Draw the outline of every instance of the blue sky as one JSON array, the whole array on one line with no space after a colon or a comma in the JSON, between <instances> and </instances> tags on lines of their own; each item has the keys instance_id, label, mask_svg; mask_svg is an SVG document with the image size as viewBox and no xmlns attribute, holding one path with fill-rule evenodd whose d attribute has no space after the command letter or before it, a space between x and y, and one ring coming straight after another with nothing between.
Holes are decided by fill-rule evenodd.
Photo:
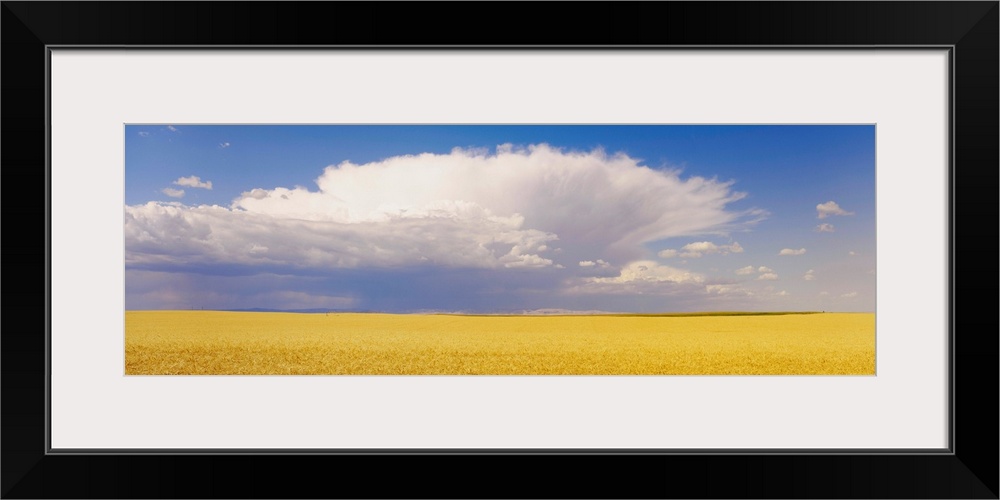
<instances>
[{"instance_id":1,"label":"blue sky","mask_svg":"<svg viewBox=\"0 0 1000 500\"><path fill-rule=\"evenodd\" d=\"M537 126L294 126L157 124L125 126L126 309L242 309L246 308L417 311L508 312L547 310L646 312L734 310L875 311L875 126L625 126L621 125Z\"/></svg>"}]
</instances>

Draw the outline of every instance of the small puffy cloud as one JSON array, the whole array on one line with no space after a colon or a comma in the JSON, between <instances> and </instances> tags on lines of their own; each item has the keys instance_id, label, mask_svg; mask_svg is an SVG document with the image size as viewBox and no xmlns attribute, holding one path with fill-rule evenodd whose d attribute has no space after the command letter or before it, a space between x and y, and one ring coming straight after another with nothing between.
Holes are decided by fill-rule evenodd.
<instances>
[{"instance_id":1,"label":"small puffy cloud","mask_svg":"<svg viewBox=\"0 0 1000 500\"><path fill-rule=\"evenodd\" d=\"M846 293L845 293L840 296L840 297L845 298L854 298L858 296L858 292L854 291Z\"/></svg>"},{"instance_id":2,"label":"small puffy cloud","mask_svg":"<svg viewBox=\"0 0 1000 500\"><path fill-rule=\"evenodd\" d=\"M762 296L759 290L749 288L742 284L712 280L701 274L648 261L637 261L624 266L618 276L611 277L580 279L570 282L568 287L563 290L564 295L588 295L601 297L601 304L611 304L624 299L631 303L635 301L652 300L653 307L665 307L667 311L679 307L683 310L706 310L706 304L712 304L708 307L735 310L747 310L758 306Z\"/></svg>"},{"instance_id":3,"label":"small puffy cloud","mask_svg":"<svg viewBox=\"0 0 1000 500\"><path fill-rule=\"evenodd\" d=\"M779 253L779 255L786 256L795 256L802 255L806 253L806 248L801 248L797 250L788 248L783 248Z\"/></svg>"},{"instance_id":4,"label":"small puffy cloud","mask_svg":"<svg viewBox=\"0 0 1000 500\"><path fill-rule=\"evenodd\" d=\"M268 197L270 193L266 190L257 188L250 191L244 192L240 196L245 199L247 198L260 200Z\"/></svg>"},{"instance_id":5,"label":"small puffy cloud","mask_svg":"<svg viewBox=\"0 0 1000 500\"><path fill-rule=\"evenodd\" d=\"M717 245L711 242L706 241L690 243L682 247L679 256L683 258L699 258L704 255L717 254L725 255L729 253L742 253L743 249L738 242L728 245Z\"/></svg>"},{"instance_id":6,"label":"small puffy cloud","mask_svg":"<svg viewBox=\"0 0 1000 500\"><path fill-rule=\"evenodd\" d=\"M141 137L146 137L150 136L150 133L145 131L139 131L138 134Z\"/></svg>"},{"instance_id":7,"label":"small puffy cloud","mask_svg":"<svg viewBox=\"0 0 1000 500\"><path fill-rule=\"evenodd\" d=\"M579 267L593 267L606 268L611 267L609 263L601 259L596 260L598 261L583 261L579 262ZM544 250L545 245L542 245L538 250Z\"/></svg>"},{"instance_id":8,"label":"small puffy cloud","mask_svg":"<svg viewBox=\"0 0 1000 500\"><path fill-rule=\"evenodd\" d=\"M171 125L167 125L167 129L172 132L179 132L179 130L175 127Z\"/></svg>"},{"instance_id":9,"label":"small puffy cloud","mask_svg":"<svg viewBox=\"0 0 1000 500\"><path fill-rule=\"evenodd\" d=\"M849 251L848 254L850 256L856 256L857 254L857 253L853 251Z\"/></svg>"},{"instance_id":10,"label":"small puffy cloud","mask_svg":"<svg viewBox=\"0 0 1000 500\"><path fill-rule=\"evenodd\" d=\"M787 291L783 290L779 292L775 295L782 296L786 296L790 295Z\"/></svg>"},{"instance_id":11,"label":"small puffy cloud","mask_svg":"<svg viewBox=\"0 0 1000 500\"><path fill-rule=\"evenodd\" d=\"M227 148L231 146L231 143L227 142L223 142L219 144L219 147L223 149Z\"/></svg>"},{"instance_id":12,"label":"small puffy cloud","mask_svg":"<svg viewBox=\"0 0 1000 500\"><path fill-rule=\"evenodd\" d=\"M834 201L827 201L829 202L818 204L816 207L819 219L823 219L827 217L836 215L841 216L853 215L853 212L849 212L843 209Z\"/></svg>"},{"instance_id":13,"label":"small puffy cloud","mask_svg":"<svg viewBox=\"0 0 1000 500\"><path fill-rule=\"evenodd\" d=\"M752 296L754 295L753 291L747 289L738 284L711 284L705 286L705 292L711 295L732 296Z\"/></svg>"},{"instance_id":14,"label":"small puffy cloud","mask_svg":"<svg viewBox=\"0 0 1000 500\"><path fill-rule=\"evenodd\" d=\"M592 267L596 265L597 264L593 261L583 261L579 262L579 267Z\"/></svg>"},{"instance_id":15,"label":"small puffy cloud","mask_svg":"<svg viewBox=\"0 0 1000 500\"><path fill-rule=\"evenodd\" d=\"M807 271L803 277L803 279L807 281L811 281L815 279L815 277L814 270L811 269Z\"/></svg>"},{"instance_id":16,"label":"small puffy cloud","mask_svg":"<svg viewBox=\"0 0 1000 500\"><path fill-rule=\"evenodd\" d=\"M636 294L665 295L689 295L705 292L705 277L701 274L669 266L662 265L654 261L644 260L629 263L621 269L618 276L608 277L593 277L584 279L576 285L567 289L568 293L591 293L621 295Z\"/></svg>"},{"instance_id":17,"label":"small puffy cloud","mask_svg":"<svg viewBox=\"0 0 1000 500\"><path fill-rule=\"evenodd\" d=\"M622 268L618 277L591 278L587 280L594 283L606 283L619 284L637 282L660 282L683 283L701 283L706 280L702 275L685 270L659 264L654 261L635 261Z\"/></svg>"},{"instance_id":18,"label":"small puffy cloud","mask_svg":"<svg viewBox=\"0 0 1000 500\"><path fill-rule=\"evenodd\" d=\"M818 232L835 232L835 229L833 225L828 223L822 223L818 225L817 225L815 230Z\"/></svg>"},{"instance_id":19,"label":"small puffy cloud","mask_svg":"<svg viewBox=\"0 0 1000 500\"><path fill-rule=\"evenodd\" d=\"M185 192L184 190L171 188L163 188L162 192L168 196L176 198L180 198L184 196Z\"/></svg>"},{"instance_id":20,"label":"small puffy cloud","mask_svg":"<svg viewBox=\"0 0 1000 500\"><path fill-rule=\"evenodd\" d=\"M513 249L506 255L500 258L499 261L506 268L538 268L550 266L554 263L552 260L544 258L534 254L523 254L516 244Z\"/></svg>"},{"instance_id":21,"label":"small puffy cloud","mask_svg":"<svg viewBox=\"0 0 1000 500\"><path fill-rule=\"evenodd\" d=\"M755 273L759 274L756 279L766 281L778 279L778 275L774 272L774 270L765 266L760 266L756 269L752 266L747 266L734 271L739 275L750 275Z\"/></svg>"},{"instance_id":22,"label":"small puffy cloud","mask_svg":"<svg viewBox=\"0 0 1000 500\"><path fill-rule=\"evenodd\" d=\"M195 188L201 188L211 190L212 188L212 181L203 181L197 176L190 176L188 177L182 177L173 182L173 184L177 185L190 187Z\"/></svg>"},{"instance_id":23,"label":"small puffy cloud","mask_svg":"<svg viewBox=\"0 0 1000 500\"><path fill-rule=\"evenodd\" d=\"M662 258L673 258L677 256L679 252L675 249L666 249L661 251L657 254L657 255Z\"/></svg>"},{"instance_id":24,"label":"small puffy cloud","mask_svg":"<svg viewBox=\"0 0 1000 500\"><path fill-rule=\"evenodd\" d=\"M717 251L718 247L713 243L706 241L702 242L696 242L690 243L681 248L683 250L689 252L702 252L707 253Z\"/></svg>"}]
</instances>

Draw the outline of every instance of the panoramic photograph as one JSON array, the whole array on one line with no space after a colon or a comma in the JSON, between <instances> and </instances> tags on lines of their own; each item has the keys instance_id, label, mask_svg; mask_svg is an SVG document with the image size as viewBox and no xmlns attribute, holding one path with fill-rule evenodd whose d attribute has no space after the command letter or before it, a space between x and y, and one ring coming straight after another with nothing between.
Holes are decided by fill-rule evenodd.
<instances>
[{"instance_id":1,"label":"panoramic photograph","mask_svg":"<svg viewBox=\"0 0 1000 500\"><path fill-rule=\"evenodd\" d=\"M875 125L215 125L125 124L124 259L124 371L125 375L872 375L876 374L876 176Z\"/></svg>"}]
</instances>

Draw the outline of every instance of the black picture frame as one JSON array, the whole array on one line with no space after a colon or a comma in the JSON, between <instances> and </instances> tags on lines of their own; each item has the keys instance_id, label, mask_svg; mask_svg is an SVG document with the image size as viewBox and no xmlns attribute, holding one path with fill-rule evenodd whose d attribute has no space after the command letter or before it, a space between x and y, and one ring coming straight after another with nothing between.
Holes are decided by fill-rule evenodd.
<instances>
[{"instance_id":1,"label":"black picture frame","mask_svg":"<svg viewBox=\"0 0 1000 500\"><path fill-rule=\"evenodd\" d=\"M2 497L7 498L147 498L456 497L919 498L998 498L997 318L989 305L994 303L998 155L1000 2L701 2L552 4L559 15L546 14L534 4L445 3L189 2L4 2L0 13L2 36L2 163L7 179L3 206L8 238L1 250L10 270L28 270L5 293L6 328L2 336ZM953 77L951 247L952 448L945 454L746 454L592 455L519 453L314 455L278 454L49 454L46 438L49 251L47 168L47 46L87 47L130 46L190 47L317 46L601 47L790 47L950 47Z\"/></svg>"}]
</instances>

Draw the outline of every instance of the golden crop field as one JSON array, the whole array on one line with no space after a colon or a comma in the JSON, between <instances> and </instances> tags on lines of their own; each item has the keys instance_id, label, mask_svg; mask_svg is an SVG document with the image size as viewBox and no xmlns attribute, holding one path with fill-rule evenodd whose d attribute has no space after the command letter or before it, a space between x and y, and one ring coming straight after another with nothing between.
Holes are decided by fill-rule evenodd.
<instances>
[{"instance_id":1,"label":"golden crop field","mask_svg":"<svg viewBox=\"0 0 1000 500\"><path fill-rule=\"evenodd\" d=\"M388 375L669 375L819 374L824 375L873 375L875 371L875 314L860 313L832 313L760 315L608 315L544 316L487 316L344 313L320 314L200 311L126 311L125 316L125 373L129 375L217 374L236 375L315 374Z\"/></svg>"}]
</instances>

